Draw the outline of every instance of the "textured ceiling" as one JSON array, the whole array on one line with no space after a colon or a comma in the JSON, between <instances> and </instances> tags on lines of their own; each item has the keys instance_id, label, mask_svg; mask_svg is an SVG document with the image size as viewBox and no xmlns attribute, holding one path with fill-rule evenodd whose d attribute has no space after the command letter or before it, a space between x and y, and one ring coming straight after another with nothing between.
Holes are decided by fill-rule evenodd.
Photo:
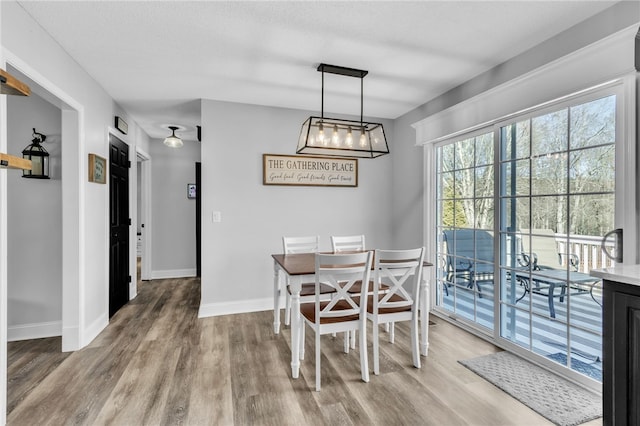
<instances>
[{"instance_id":1,"label":"textured ceiling","mask_svg":"<svg viewBox=\"0 0 640 426\"><path fill-rule=\"evenodd\" d=\"M321 76L315 69L320 62L368 70L369 74L364 80L364 116L393 119L506 60L613 5L613 1L417 1L357 1L339 2L317 1L282 2L194 1L20 1L21 6L135 119L151 138L167 136L166 126L173 124L185 127L185 138L195 138L195 126L200 124L200 98L319 111ZM360 110L360 85L357 79L332 75L325 75L325 112L358 115Z\"/></svg>"}]
</instances>

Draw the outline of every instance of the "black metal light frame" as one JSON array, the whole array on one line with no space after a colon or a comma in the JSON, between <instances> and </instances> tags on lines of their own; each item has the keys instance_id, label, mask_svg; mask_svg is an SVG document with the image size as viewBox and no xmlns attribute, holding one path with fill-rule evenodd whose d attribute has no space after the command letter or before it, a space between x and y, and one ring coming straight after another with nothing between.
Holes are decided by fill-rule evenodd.
<instances>
[{"instance_id":1,"label":"black metal light frame","mask_svg":"<svg viewBox=\"0 0 640 426\"><path fill-rule=\"evenodd\" d=\"M320 64L317 69L322 75L321 113L320 117L314 116L309 117L302 125L296 153L301 154L356 158L375 158L389 153L388 146L382 123L365 122L363 118L363 79L369 71L326 64ZM324 72L345 76L360 78L361 82L361 98L360 121L324 117ZM325 129L333 132L331 137L324 137Z\"/></svg>"}]
</instances>

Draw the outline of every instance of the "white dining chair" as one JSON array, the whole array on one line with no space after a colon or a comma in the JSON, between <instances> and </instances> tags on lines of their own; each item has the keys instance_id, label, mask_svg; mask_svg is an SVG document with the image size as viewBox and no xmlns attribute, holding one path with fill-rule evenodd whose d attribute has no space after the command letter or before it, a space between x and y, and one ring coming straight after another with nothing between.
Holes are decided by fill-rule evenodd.
<instances>
[{"instance_id":1,"label":"white dining chair","mask_svg":"<svg viewBox=\"0 0 640 426\"><path fill-rule=\"evenodd\" d=\"M332 249L334 253L349 251L365 251L365 235L349 235L347 236L331 236ZM351 333L350 339L352 348L355 348L356 342L356 333ZM360 290L359 284L356 284L351 292L359 292ZM348 333L345 337L349 340Z\"/></svg>"},{"instance_id":2,"label":"white dining chair","mask_svg":"<svg viewBox=\"0 0 640 426\"><path fill-rule=\"evenodd\" d=\"M315 354L316 392L321 390L321 335L360 330L360 337L359 342L361 377L364 382L369 382L369 377L366 336L367 316L367 291L365 286L361 286L360 293L355 294L350 291L356 282L368 282L370 277L373 253L369 252L360 253L316 254L315 265L315 298L314 303L301 304L300 310L304 323L310 327L315 333ZM330 294L330 300L321 300L320 288L323 282L328 282L337 290ZM301 337L305 336L303 327Z\"/></svg>"},{"instance_id":3,"label":"white dining chair","mask_svg":"<svg viewBox=\"0 0 640 426\"><path fill-rule=\"evenodd\" d=\"M319 249L320 236L304 236L300 237L283 237L283 250L284 254L308 253L316 253ZM315 283L302 283L300 294L300 303L304 303L313 302L315 291ZM287 282L286 289L285 318L284 321L285 325L290 325L291 309L291 292L289 282ZM322 283L320 290L322 294L330 293L336 291L330 286Z\"/></svg>"},{"instance_id":4,"label":"white dining chair","mask_svg":"<svg viewBox=\"0 0 640 426\"><path fill-rule=\"evenodd\" d=\"M379 325L404 321L411 321L411 344L413 360L413 365L417 368L421 368L419 342L419 288L422 278L424 255L424 247L406 250L375 250L373 279L375 288L367 306L367 318L373 323L373 354L374 374L379 375ZM388 285L384 292L379 291L382 284ZM390 333L390 342L394 343L393 333Z\"/></svg>"},{"instance_id":5,"label":"white dining chair","mask_svg":"<svg viewBox=\"0 0 640 426\"><path fill-rule=\"evenodd\" d=\"M352 235L350 236L331 236L331 240L333 252L356 251L365 251L365 235Z\"/></svg>"}]
</instances>

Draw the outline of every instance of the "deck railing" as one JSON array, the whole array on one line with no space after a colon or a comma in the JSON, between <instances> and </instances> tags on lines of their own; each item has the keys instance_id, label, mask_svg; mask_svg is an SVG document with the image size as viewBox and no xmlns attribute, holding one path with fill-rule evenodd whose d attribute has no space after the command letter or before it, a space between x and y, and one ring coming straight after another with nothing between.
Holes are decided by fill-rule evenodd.
<instances>
[{"instance_id":1,"label":"deck railing","mask_svg":"<svg viewBox=\"0 0 640 426\"><path fill-rule=\"evenodd\" d=\"M604 254L601 249L602 236L571 235L568 243L569 247L567 248L567 234L555 234L560 253L569 253L578 256L579 262L579 271L587 273L592 269L604 268L614 266L615 262ZM612 250L614 243L612 242L605 242L605 247Z\"/></svg>"}]
</instances>

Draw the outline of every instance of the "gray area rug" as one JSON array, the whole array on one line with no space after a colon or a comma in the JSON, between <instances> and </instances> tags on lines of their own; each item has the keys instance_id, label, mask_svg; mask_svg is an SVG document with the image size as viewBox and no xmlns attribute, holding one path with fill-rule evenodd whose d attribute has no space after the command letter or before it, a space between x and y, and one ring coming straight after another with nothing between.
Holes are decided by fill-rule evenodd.
<instances>
[{"instance_id":1,"label":"gray area rug","mask_svg":"<svg viewBox=\"0 0 640 426\"><path fill-rule=\"evenodd\" d=\"M575 426L602 416L602 401L601 397L513 354L505 351L458 362L515 398L558 426Z\"/></svg>"}]
</instances>

